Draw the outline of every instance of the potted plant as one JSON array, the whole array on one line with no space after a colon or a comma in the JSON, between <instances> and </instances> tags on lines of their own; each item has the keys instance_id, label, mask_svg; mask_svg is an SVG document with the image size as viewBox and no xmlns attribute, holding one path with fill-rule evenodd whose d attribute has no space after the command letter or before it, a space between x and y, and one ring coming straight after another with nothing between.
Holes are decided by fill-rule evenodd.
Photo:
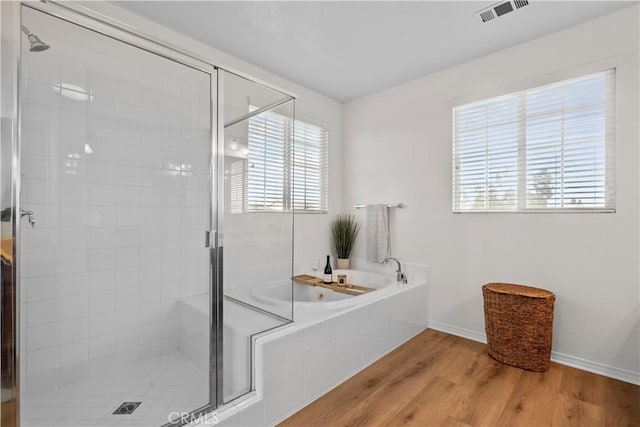
<instances>
[{"instance_id":1,"label":"potted plant","mask_svg":"<svg viewBox=\"0 0 640 427\"><path fill-rule=\"evenodd\" d=\"M356 220L354 216L349 214L342 215L337 215L334 220L331 221L330 226L337 257L337 269L350 269L350 255L356 240L356 238L360 229L360 225Z\"/></svg>"}]
</instances>

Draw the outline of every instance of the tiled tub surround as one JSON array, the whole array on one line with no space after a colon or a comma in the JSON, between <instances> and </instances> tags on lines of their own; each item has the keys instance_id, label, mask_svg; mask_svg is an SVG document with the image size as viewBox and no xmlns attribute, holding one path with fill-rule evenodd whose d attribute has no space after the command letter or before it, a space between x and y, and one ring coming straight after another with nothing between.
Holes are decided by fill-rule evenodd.
<instances>
[{"instance_id":1,"label":"tiled tub surround","mask_svg":"<svg viewBox=\"0 0 640 427\"><path fill-rule=\"evenodd\" d=\"M208 300L209 278L209 252L202 243L202 230L208 229L209 212L210 86L208 75L29 9L24 10L24 23L53 47L41 53L23 51L21 92L22 208L34 211L37 222L33 229L23 220L21 232L21 327L23 364L22 391L26 398L91 378L118 377L118 368L173 355L179 350L178 303L182 298L199 295ZM209 395L204 393L199 404L205 404ZM24 407L26 417L33 406ZM169 362L164 371L174 369Z\"/></svg>"},{"instance_id":2,"label":"tiled tub surround","mask_svg":"<svg viewBox=\"0 0 640 427\"><path fill-rule=\"evenodd\" d=\"M276 424L336 386L420 332L427 327L427 268L423 266L408 265L409 285L393 285L389 292L380 293L377 298L367 299L365 303L340 310L315 310L294 309L294 323L259 338L254 342L255 352L256 393L253 397L222 409L219 415L223 426L268 426Z\"/></svg>"}]
</instances>

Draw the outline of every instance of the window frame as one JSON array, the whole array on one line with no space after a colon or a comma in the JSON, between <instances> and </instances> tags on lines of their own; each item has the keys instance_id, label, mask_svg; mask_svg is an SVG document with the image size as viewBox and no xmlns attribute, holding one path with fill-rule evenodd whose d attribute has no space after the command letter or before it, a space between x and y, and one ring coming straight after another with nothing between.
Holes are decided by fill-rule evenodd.
<instances>
[{"instance_id":1,"label":"window frame","mask_svg":"<svg viewBox=\"0 0 640 427\"><path fill-rule=\"evenodd\" d=\"M455 99L451 104L452 142L451 174L452 178L452 214L479 214L502 213L510 214L537 213L616 213L616 161L615 157L616 135L617 100L616 86L617 78L617 63L609 59L599 63L559 73L514 84L504 87L500 91L495 90L486 92L482 95ZM519 132L517 148L518 154L516 177L517 196L515 209L462 209L460 205L460 174L456 171L459 165L456 125L456 108L475 103L513 95L518 95L550 85L567 82L601 73L611 73L611 77L606 86L607 95L605 117L606 122L604 154L605 166L604 178L605 202L605 207L567 207L527 208L527 144L526 131L522 132L523 124L526 130L526 119L518 119L517 123ZM611 194L607 194L608 185L612 185ZM525 114L521 110L517 114Z\"/></svg>"}]
</instances>

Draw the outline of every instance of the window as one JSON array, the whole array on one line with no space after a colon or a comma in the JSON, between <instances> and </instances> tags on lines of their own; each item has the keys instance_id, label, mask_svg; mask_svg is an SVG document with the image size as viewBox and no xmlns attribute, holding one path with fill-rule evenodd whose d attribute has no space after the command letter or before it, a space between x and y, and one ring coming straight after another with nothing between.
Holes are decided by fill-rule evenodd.
<instances>
[{"instance_id":1,"label":"window","mask_svg":"<svg viewBox=\"0 0 640 427\"><path fill-rule=\"evenodd\" d=\"M328 133L326 129L297 120L295 126L294 148L292 158L293 187L292 206L294 210L327 212L328 179Z\"/></svg>"},{"instance_id":2,"label":"window","mask_svg":"<svg viewBox=\"0 0 640 427\"><path fill-rule=\"evenodd\" d=\"M455 107L453 111L453 212L520 211L614 211L614 100L615 70L610 70Z\"/></svg>"},{"instance_id":3,"label":"window","mask_svg":"<svg viewBox=\"0 0 640 427\"><path fill-rule=\"evenodd\" d=\"M249 118L248 129L248 165L247 194L248 200L247 205L248 211L281 211L285 210L287 194L287 179L289 170L288 163L289 146L291 138L292 128L290 121L287 117L275 113L265 112Z\"/></svg>"},{"instance_id":4,"label":"window","mask_svg":"<svg viewBox=\"0 0 640 427\"><path fill-rule=\"evenodd\" d=\"M266 112L250 118L248 126L248 154L246 203L247 211L285 211L291 209L308 212L326 212L328 193L328 130L299 120L295 120L295 133L291 118L272 112ZM296 136L291 147L291 132Z\"/></svg>"}]
</instances>

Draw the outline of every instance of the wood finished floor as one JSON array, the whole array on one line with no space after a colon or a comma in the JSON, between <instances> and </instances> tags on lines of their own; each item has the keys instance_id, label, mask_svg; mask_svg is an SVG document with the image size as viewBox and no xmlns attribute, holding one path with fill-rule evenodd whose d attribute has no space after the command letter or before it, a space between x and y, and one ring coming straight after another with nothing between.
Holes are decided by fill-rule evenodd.
<instances>
[{"instance_id":1,"label":"wood finished floor","mask_svg":"<svg viewBox=\"0 0 640 427\"><path fill-rule=\"evenodd\" d=\"M332 426L503 426L640 426L640 387L576 369L553 363L547 373L534 373L500 364L489 357L483 344L433 330L427 330L279 424L283 427Z\"/></svg>"}]
</instances>

